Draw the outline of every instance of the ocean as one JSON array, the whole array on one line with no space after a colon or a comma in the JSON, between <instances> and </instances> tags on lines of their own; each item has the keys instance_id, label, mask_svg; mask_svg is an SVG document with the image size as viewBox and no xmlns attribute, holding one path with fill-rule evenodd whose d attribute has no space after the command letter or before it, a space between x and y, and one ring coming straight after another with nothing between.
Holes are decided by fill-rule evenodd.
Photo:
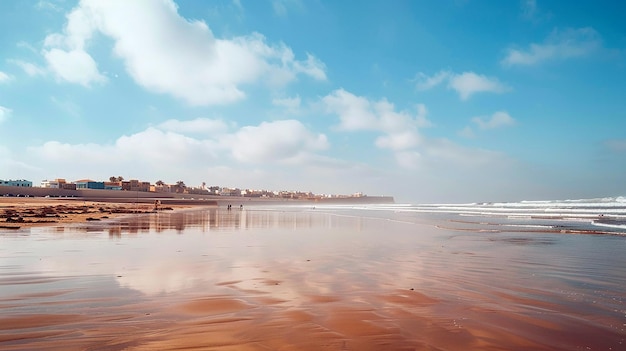
<instances>
[{"instance_id":1,"label":"ocean","mask_svg":"<svg viewBox=\"0 0 626 351\"><path fill-rule=\"evenodd\" d=\"M388 215L393 212L396 216L410 221L412 215L416 221L428 218L441 221L440 226L460 230L464 229L486 231L508 231L521 230L568 233L573 234L601 234L626 235L626 197L608 197L606 198L570 200L509 202L501 203L434 204L393 204L354 206L327 206L323 208L339 210L356 209L367 211L380 211Z\"/></svg>"}]
</instances>

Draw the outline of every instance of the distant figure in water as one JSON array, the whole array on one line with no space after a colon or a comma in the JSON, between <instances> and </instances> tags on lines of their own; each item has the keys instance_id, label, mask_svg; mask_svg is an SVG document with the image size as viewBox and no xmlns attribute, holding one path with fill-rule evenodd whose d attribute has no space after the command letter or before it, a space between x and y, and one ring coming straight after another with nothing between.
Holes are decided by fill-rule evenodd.
<instances>
[{"instance_id":1,"label":"distant figure in water","mask_svg":"<svg viewBox=\"0 0 626 351\"><path fill-rule=\"evenodd\" d=\"M227 207L228 210L231 210L232 205L230 203Z\"/></svg>"},{"instance_id":2,"label":"distant figure in water","mask_svg":"<svg viewBox=\"0 0 626 351\"><path fill-rule=\"evenodd\" d=\"M243 205L241 203L240 208L241 211L243 209Z\"/></svg>"},{"instance_id":3,"label":"distant figure in water","mask_svg":"<svg viewBox=\"0 0 626 351\"><path fill-rule=\"evenodd\" d=\"M156 199L158 200L155 200L154 207L154 211L158 211L159 210L160 200Z\"/></svg>"}]
</instances>

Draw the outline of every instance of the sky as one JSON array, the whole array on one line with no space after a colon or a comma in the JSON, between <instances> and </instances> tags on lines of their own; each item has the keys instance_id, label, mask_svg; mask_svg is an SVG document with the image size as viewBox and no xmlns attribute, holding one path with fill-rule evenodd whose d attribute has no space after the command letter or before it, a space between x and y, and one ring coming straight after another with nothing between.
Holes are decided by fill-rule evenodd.
<instances>
[{"instance_id":1,"label":"sky","mask_svg":"<svg viewBox=\"0 0 626 351\"><path fill-rule=\"evenodd\" d=\"M169 183L184 181L187 186L213 185L249 189L309 191L318 194L392 195L399 202L490 202L594 198L626 195L626 36L626 3L618 1L468 0L429 1L239 0L194 1L190 0L54 0L28 1L0 0L0 179L27 179L38 185L42 180L54 178L107 180L112 176Z\"/></svg>"}]
</instances>

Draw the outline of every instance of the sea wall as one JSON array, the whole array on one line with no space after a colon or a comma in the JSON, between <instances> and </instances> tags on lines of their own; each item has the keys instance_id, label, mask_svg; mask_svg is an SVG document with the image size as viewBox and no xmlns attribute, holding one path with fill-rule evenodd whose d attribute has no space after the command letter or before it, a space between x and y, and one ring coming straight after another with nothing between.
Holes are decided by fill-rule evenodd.
<instances>
[{"instance_id":1,"label":"sea wall","mask_svg":"<svg viewBox=\"0 0 626 351\"><path fill-rule=\"evenodd\" d=\"M14 196L51 197L66 197L89 198L153 198L157 197L162 198L172 198L174 194L130 191L110 190L88 189L75 189L77 190L67 189L46 188L38 187L26 187L0 186L0 196Z\"/></svg>"}]
</instances>

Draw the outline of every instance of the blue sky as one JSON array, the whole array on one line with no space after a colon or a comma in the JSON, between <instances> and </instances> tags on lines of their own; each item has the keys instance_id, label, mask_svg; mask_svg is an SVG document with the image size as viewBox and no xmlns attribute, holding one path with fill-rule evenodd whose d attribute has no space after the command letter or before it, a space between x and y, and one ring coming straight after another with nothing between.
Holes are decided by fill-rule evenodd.
<instances>
[{"instance_id":1,"label":"blue sky","mask_svg":"<svg viewBox=\"0 0 626 351\"><path fill-rule=\"evenodd\" d=\"M0 1L0 179L28 179L37 184L43 179L107 179L112 176L170 183L182 180L189 186L206 184L257 189L311 191L315 193L393 195L400 202L467 202L589 198L626 195L626 44L625 3L617 1L392 1L252 0L193 1L189 0L103 1Z\"/></svg>"}]
</instances>

